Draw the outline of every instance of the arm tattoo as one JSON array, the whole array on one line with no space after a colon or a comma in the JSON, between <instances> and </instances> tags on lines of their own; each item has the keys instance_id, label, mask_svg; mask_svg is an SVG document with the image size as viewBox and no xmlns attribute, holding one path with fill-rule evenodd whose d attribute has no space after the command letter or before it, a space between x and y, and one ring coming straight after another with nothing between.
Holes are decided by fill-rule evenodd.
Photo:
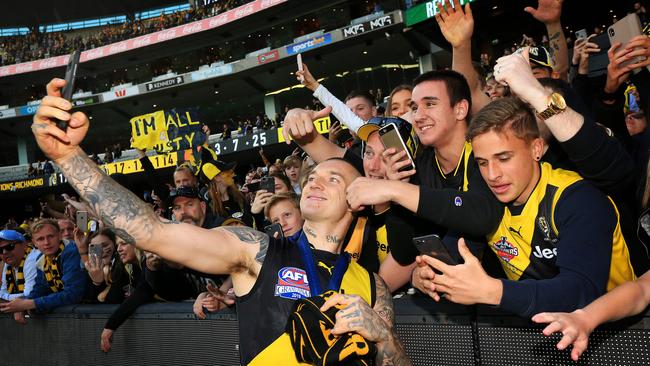
<instances>
[{"instance_id":1,"label":"arm tattoo","mask_svg":"<svg viewBox=\"0 0 650 366\"><path fill-rule=\"evenodd\" d=\"M549 46L550 46L548 51L550 55L554 62L555 64L555 51L559 51L559 47L558 43L560 40L560 36L561 36L560 32L556 32L549 37Z\"/></svg>"},{"instance_id":2,"label":"arm tattoo","mask_svg":"<svg viewBox=\"0 0 650 366\"><path fill-rule=\"evenodd\" d=\"M378 275L374 274L375 278L376 292L376 302L373 308L388 325L388 330L391 334L388 340L377 344L377 354L375 360L376 365L402 365L407 366L412 364L397 336L393 330L394 320L394 314L392 301L392 297L384 281Z\"/></svg>"},{"instance_id":3,"label":"arm tattoo","mask_svg":"<svg viewBox=\"0 0 650 366\"><path fill-rule=\"evenodd\" d=\"M62 172L66 177L71 185L89 204L106 226L115 228L117 235L132 244L146 242L152 238L155 227L162 222L155 214L151 208L131 192L110 178L102 171L97 166L80 148L74 155L58 164Z\"/></svg>"},{"instance_id":4,"label":"arm tattoo","mask_svg":"<svg viewBox=\"0 0 650 366\"><path fill-rule=\"evenodd\" d=\"M268 235L257 230L248 227L232 226L223 227L223 229L237 236L239 240L245 243L252 244L259 244L259 252L255 255L255 259L259 264L263 264L268 248L270 239Z\"/></svg>"},{"instance_id":5,"label":"arm tattoo","mask_svg":"<svg viewBox=\"0 0 650 366\"><path fill-rule=\"evenodd\" d=\"M381 277L376 274L372 274L375 276L376 292L376 300L375 305L373 308L386 323L392 328L394 324L394 312L393 308L392 297L385 283Z\"/></svg>"}]
</instances>

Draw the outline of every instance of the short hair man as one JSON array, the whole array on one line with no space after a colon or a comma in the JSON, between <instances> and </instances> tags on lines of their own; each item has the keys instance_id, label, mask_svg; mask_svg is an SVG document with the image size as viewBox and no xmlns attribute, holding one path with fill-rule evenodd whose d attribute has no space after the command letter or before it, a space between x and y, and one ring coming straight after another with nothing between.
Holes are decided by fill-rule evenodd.
<instances>
[{"instance_id":1,"label":"short hair man","mask_svg":"<svg viewBox=\"0 0 650 366\"><path fill-rule=\"evenodd\" d=\"M553 168L549 163L539 163L545 145L537 128L535 116L527 105L517 98L507 97L491 103L475 116L468 132L481 173L495 196L507 206L498 228L488 236L488 243L499 259L509 280L497 280L487 275L478 262L467 250L463 242L459 242L459 248L465 260L464 265L448 266L435 259L424 257L427 262L443 274L431 275L434 283L424 286L425 291L437 299L436 291L443 292L450 301L467 304L480 303L498 305L503 309L526 317L542 311L570 311L586 305L607 291L622 283L635 279L626 244L621 234L617 211L612 201L574 172Z\"/></svg>"},{"instance_id":2,"label":"short hair man","mask_svg":"<svg viewBox=\"0 0 650 366\"><path fill-rule=\"evenodd\" d=\"M88 118L81 112L74 113L68 123L72 143L66 144L57 139L69 140L68 136L55 131L54 115L68 109L69 103L57 96L66 81L54 78L47 86L48 94L34 119L33 131L41 148L57 163L71 183L102 217L115 228L120 236L146 250L155 252L164 258L203 272L217 274L231 274L238 301L242 364L277 364L297 361L284 329L295 298L319 295L316 283L323 283L330 277L328 264L338 260L343 238L352 219L345 197L346 186L359 175L353 167L340 160L323 162L312 171L301 197L301 210L305 219L303 229L315 250L301 240L303 249L310 255L302 255L296 245L285 240L277 241L260 232L244 227L230 227L207 230L183 223L172 225L160 220L149 207L135 196L105 176L79 146L88 129ZM399 363L410 364L392 329L392 299L380 277L370 275L352 261L344 273L341 287L347 295L337 294L330 298L320 310L325 311L337 304L340 308L332 335L356 332L368 341L377 342L377 364ZM317 273L305 280L306 273L302 258L314 260L314 254L327 268L310 263ZM84 171L84 181L79 180L80 176L72 172ZM372 293L376 294L376 301L372 301ZM372 311L368 303L375 303Z\"/></svg>"},{"instance_id":3,"label":"short hair man","mask_svg":"<svg viewBox=\"0 0 650 366\"><path fill-rule=\"evenodd\" d=\"M39 251L30 247L23 235L16 231L12 230L0 230L0 258L4 264L2 271L2 285L0 289L0 299L8 301L29 295L33 288L35 283L37 273L36 262L40 255Z\"/></svg>"},{"instance_id":4,"label":"short hair man","mask_svg":"<svg viewBox=\"0 0 650 366\"><path fill-rule=\"evenodd\" d=\"M58 224L60 228L62 238L71 242L74 241L74 230L75 226L76 226L74 222L68 218L58 219Z\"/></svg>"},{"instance_id":5,"label":"short hair man","mask_svg":"<svg viewBox=\"0 0 650 366\"><path fill-rule=\"evenodd\" d=\"M65 245L62 239L60 229L56 220L50 219L41 219L31 225L32 241L42 254L37 264L38 270L34 288L26 298L17 298L8 303L0 305L0 309L4 312L20 312L35 309L39 311L47 311L61 306L79 303L83 297L86 286L87 274L81 269L79 252L75 245Z\"/></svg>"}]
</instances>

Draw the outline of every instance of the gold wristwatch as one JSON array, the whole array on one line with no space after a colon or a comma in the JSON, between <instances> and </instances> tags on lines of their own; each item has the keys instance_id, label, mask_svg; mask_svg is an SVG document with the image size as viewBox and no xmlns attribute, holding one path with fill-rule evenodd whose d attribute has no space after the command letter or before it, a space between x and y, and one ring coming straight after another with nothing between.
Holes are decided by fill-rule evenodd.
<instances>
[{"instance_id":1,"label":"gold wristwatch","mask_svg":"<svg viewBox=\"0 0 650 366\"><path fill-rule=\"evenodd\" d=\"M565 111L566 107L566 103L562 95L558 93L554 92L549 96L548 100L547 109L541 112L537 113L537 117L541 119L541 120L545 120L555 115Z\"/></svg>"}]
</instances>

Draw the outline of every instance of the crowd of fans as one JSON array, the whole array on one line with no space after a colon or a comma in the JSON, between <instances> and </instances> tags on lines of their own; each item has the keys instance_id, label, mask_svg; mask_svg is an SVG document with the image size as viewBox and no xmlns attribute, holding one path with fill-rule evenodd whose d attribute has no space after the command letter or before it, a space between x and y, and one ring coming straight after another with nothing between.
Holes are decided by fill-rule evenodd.
<instances>
[{"instance_id":1,"label":"crowd of fans","mask_svg":"<svg viewBox=\"0 0 650 366\"><path fill-rule=\"evenodd\" d=\"M214 2L209 6L202 6L192 7L187 10L166 14L162 14L158 17L141 20L131 16L125 23L103 26L93 33L82 36L78 35L70 37L64 32L40 32L36 29L24 36L3 37L0 49L0 65L6 65L36 60L51 57L68 54L74 50L79 50L83 51L143 35L174 27L183 24L214 16L249 2L251 0L227 0Z\"/></svg>"},{"instance_id":2,"label":"crowd of fans","mask_svg":"<svg viewBox=\"0 0 650 366\"><path fill-rule=\"evenodd\" d=\"M609 61L604 79L589 78L588 65L593 54L603 51L587 37L577 40L570 58L561 23L562 2L540 1L538 7L525 9L548 29L547 48L524 38L522 47L494 61L481 57L483 68L471 60L471 45L474 22L469 3L462 8L458 1L435 17L439 28L453 50L452 69L422 73L411 83L394 87L382 111L376 104L382 93L352 92L341 102L305 66L295 74L323 107L287 110L281 116L284 139L299 146L291 155L272 161L260 150L261 163L237 182L234 161L225 161L203 146L200 165L180 164L173 173L173 185L157 179L147 156L140 156L150 187L141 200L120 185L121 177L103 177L78 146L84 136L70 135L71 144L60 143L48 126L60 107L55 98L45 99L35 118L34 133L41 147L80 193L79 198L65 196L63 201L43 200L41 218L18 225L13 219L0 234L0 258L4 261L1 309L23 324L27 313L80 302L120 304L103 328L100 345L108 353L116 329L140 304L163 299L171 302L193 299L197 318L238 304L241 362L277 363L282 356L313 363L321 359L302 351L306 338L325 337L316 352L335 349L332 338L358 336L358 342L375 346L378 364L411 364L392 328L391 294L414 285L424 296L468 305L485 303L550 326L543 333L563 332L560 349L573 345L572 357L577 360L587 347L589 334L602 322L635 314L648 307L650 289L650 182L648 170L650 131L647 127L650 92L650 38L642 34L606 50ZM330 114L350 131L348 139L339 125L333 127L329 138L319 134L312 122ZM240 127L269 126L270 120L262 115ZM293 303L307 299L322 306L312 312ZM348 360L369 357L359 350L344 356ZM79 115L71 124L75 128L88 122ZM403 143L383 137L393 131ZM233 126L225 125L221 132L224 139ZM333 322L326 332L323 318ZM61 87L53 80L50 89Z\"/></svg>"}]
</instances>

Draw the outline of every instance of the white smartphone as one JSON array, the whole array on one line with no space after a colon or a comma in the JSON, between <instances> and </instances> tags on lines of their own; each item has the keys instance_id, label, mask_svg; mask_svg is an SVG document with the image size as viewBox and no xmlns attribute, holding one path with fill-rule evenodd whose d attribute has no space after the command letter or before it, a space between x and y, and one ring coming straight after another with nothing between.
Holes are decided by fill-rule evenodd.
<instances>
[{"instance_id":1,"label":"white smartphone","mask_svg":"<svg viewBox=\"0 0 650 366\"><path fill-rule=\"evenodd\" d=\"M622 43L619 50L625 47L630 40L634 37L642 34L642 27L638 15L634 13L631 13L609 27L607 33L611 44L618 42ZM638 56L633 59L627 60L620 64L620 68L628 65L628 64L640 62L645 60L646 56ZM635 73L640 69L636 68Z\"/></svg>"},{"instance_id":2,"label":"white smartphone","mask_svg":"<svg viewBox=\"0 0 650 366\"><path fill-rule=\"evenodd\" d=\"M303 67L302 58L301 54L299 52L297 56L297 60L298 70L300 71L304 71ZM304 76L300 76L300 82L304 82Z\"/></svg>"},{"instance_id":3,"label":"white smartphone","mask_svg":"<svg viewBox=\"0 0 650 366\"><path fill-rule=\"evenodd\" d=\"M576 39L587 38L588 36L587 31L586 29L582 29L575 32Z\"/></svg>"}]
</instances>

